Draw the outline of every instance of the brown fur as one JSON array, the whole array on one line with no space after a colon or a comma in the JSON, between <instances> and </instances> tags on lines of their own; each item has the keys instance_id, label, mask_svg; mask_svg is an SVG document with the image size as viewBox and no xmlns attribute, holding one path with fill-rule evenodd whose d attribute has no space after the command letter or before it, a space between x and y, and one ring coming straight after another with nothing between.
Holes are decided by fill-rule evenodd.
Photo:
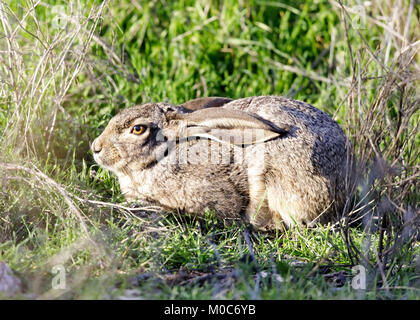
<instances>
[{"instance_id":1,"label":"brown fur","mask_svg":"<svg viewBox=\"0 0 420 320\"><path fill-rule=\"evenodd\" d=\"M224 218L242 218L263 230L279 228L293 224L310 224L317 221L326 222L331 220L334 212L343 208L344 188L343 184L346 166L346 137L338 125L328 115L308 104L278 96L264 96L247 98L231 101L217 99L217 107L224 109L216 112L213 105L203 113L199 103L194 103L194 110L201 110L195 117L197 111L185 110L186 103L178 107L163 103L147 104L124 110L114 117L103 132L92 144L95 159L98 163L114 172L118 176L122 190L128 200L139 199L154 203L168 209L179 209L190 213L203 214L206 209L215 210L216 214ZM242 128L247 123L251 123L253 129L260 127L269 137L246 146L217 140L212 137L221 131L229 133ZM182 142L184 138L192 138L189 132L203 132L211 138ZM139 137L129 132L134 125L145 125L149 129ZM211 98L205 98L202 105L208 108ZM174 117L174 113L179 115L176 122L171 121ZM188 123L188 117L195 121ZM193 116L184 116L185 112ZM205 121L210 118L216 121Z\"/></svg>"}]
</instances>

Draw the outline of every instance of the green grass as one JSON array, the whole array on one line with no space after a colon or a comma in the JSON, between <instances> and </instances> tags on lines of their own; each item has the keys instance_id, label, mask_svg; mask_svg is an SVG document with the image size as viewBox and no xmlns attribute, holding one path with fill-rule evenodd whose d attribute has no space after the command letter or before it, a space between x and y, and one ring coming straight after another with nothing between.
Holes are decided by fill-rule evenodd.
<instances>
[{"instance_id":1,"label":"green grass","mask_svg":"<svg viewBox=\"0 0 420 320\"><path fill-rule=\"evenodd\" d=\"M343 10L331 1L129 1L123 0L101 7L98 1L86 0L64 10L78 22L68 21L64 29L57 28L57 2L45 1L30 12L30 3L10 0L1 5L0 50L8 53L0 56L0 153L0 260L7 263L23 283L22 292L12 298L102 299L130 297L148 299L420 299L420 250L414 229L404 228L396 222L384 235L383 241L399 249L390 252L384 271L377 256L381 233L356 226L346 229L345 223L304 229L293 228L283 233L259 233L241 225L219 220L209 211L203 219L152 210L128 210L115 177L95 165L88 144L100 134L112 116L121 108L152 101L167 101L175 104L201 96L222 96L238 98L256 95L284 95L311 103L335 117L355 145L357 156L364 160L366 184L361 183L356 193L359 207L372 200L372 211L384 205L391 218L396 208L383 200L387 196L407 215L411 212L418 217L418 165L419 142L418 81L409 77L420 61L415 52L404 70L405 58L397 56L403 46L400 36L406 24L395 24L394 34L387 34L377 18L380 14L390 18L397 8L403 21L410 11L406 3L399 9L388 1L380 8L375 4L366 9L369 18L360 30L352 27ZM387 161L401 163L401 172L394 177L372 178L377 153ZM419 51L418 8L414 8L409 20L406 41ZM351 285L354 274L352 267L360 263L367 267L367 290L354 290ZM52 267L62 264L66 270L66 290L51 289ZM372 186L374 197L364 200L366 185ZM26 19L21 27L15 18ZM345 240L347 235L353 242L353 247ZM365 263L354 247L366 257ZM349 9L357 3L347 1ZM404 215L394 215L404 222Z\"/></svg>"}]
</instances>

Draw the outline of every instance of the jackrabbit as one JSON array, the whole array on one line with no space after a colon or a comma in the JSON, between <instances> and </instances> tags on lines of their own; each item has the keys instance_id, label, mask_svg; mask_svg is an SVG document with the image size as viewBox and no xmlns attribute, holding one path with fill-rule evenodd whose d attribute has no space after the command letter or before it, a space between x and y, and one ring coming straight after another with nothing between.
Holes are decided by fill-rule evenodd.
<instances>
[{"instance_id":1,"label":"jackrabbit","mask_svg":"<svg viewBox=\"0 0 420 320\"><path fill-rule=\"evenodd\" d=\"M342 209L345 199L344 183L347 175L348 141L344 133L335 121L325 113L306 103L279 96L260 96L234 100L219 97L196 99L177 106L166 103L150 103L123 110L112 118L102 134L94 140L92 146L95 162L117 174L122 191L127 200L140 200L155 204L167 209L176 209L189 213L202 214L207 210L213 210L220 217L227 219L242 219L260 229L265 230L287 227L294 223L310 225L316 222L327 223Z\"/></svg>"}]
</instances>

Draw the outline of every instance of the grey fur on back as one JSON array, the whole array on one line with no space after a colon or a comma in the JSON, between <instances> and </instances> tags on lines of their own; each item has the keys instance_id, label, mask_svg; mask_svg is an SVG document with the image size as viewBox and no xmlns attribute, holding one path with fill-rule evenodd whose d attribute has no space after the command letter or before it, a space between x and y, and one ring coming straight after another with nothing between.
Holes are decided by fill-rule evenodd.
<instances>
[{"instance_id":1,"label":"grey fur on back","mask_svg":"<svg viewBox=\"0 0 420 320\"><path fill-rule=\"evenodd\" d=\"M268 201L275 205L275 201L284 202L280 206L297 196L300 198L298 207L307 214L300 214L295 205L292 211L293 217L283 215L282 219L291 224L295 220L302 223L309 224L316 221L325 222L330 221L334 213L340 214L344 200L344 182L347 170L347 139L344 133L337 123L327 114L309 104L299 101L277 96L266 96L262 97L254 97L236 100L223 106L223 108L253 112L277 125L288 124L290 128L288 134L283 138L267 142L265 146L266 158L266 180L269 192L281 194L283 199L271 199L268 193Z\"/></svg>"}]
</instances>

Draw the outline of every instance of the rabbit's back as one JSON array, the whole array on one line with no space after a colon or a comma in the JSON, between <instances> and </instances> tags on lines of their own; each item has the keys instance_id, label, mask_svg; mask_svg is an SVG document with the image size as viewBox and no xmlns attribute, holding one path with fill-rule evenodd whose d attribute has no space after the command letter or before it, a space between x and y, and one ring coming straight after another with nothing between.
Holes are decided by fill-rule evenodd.
<instances>
[{"instance_id":1,"label":"rabbit's back","mask_svg":"<svg viewBox=\"0 0 420 320\"><path fill-rule=\"evenodd\" d=\"M344 183L347 165L347 140L345 134L339 126L330 116L318 109L306 103L277 96L268 96L264 97L254 97L236 100L222 107L229 109L241 110L253 113L277 125L286 124L290 127L288 134L263 144L264 160L264 168L251 169L259 165L249 163L250 171L255 173L254 181L249 181L252 190L252 184L257 185L254 189L259 190L257 198L264 196L267 202L266 215L263 211L255 216L254 223L264 228L272 228L281 221L289 225L295 222L309 224L315 221L325 222L330 220L333 213L341 210L344 199ZM258 145L250 148L258 148ZM248 176L253 177L252 173ZM263 176L262 180L259 175Z\"/></svg>"},{"instance_id":2,"label":"rabbit's back","mask_svg":"<svg viewBox=\"0 0 420 320\"><path fill-rule=\"evenodd\" d=\"M343 158L345 159L347 154L346 144L348 141L343 131L337 123L327 114L309 104L299 101L293 100L278 96L267 96L263 97L255 97L236 100L225 105L224 108L244 111L254 113L263 118L270 121L279 126L286 123L289 127L287 134L275 140L269 141L264 144L265 149L276 158L282 158L293 164L297 164L300 159L311 160L312 168L314 169L310 171L325 175L331 174L340 169Z\"/></svg>"}]
</instances>

